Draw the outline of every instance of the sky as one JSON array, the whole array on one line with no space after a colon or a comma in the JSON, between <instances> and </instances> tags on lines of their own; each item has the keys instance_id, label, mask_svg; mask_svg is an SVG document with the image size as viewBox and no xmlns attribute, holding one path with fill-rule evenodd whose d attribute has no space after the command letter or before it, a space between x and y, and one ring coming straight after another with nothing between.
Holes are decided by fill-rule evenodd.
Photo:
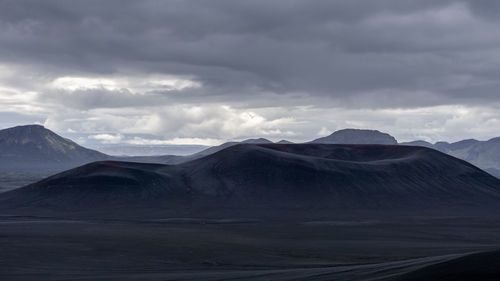
<instances>
[{"instance_id":1,"label":"sky","mask_svg":"<svg viewBox=\"0 0 500 281\"><path fill-rule=\"evenodd\" d=\"M399 140L455 141L470 138L485 140L500 135L500 1L473 0L469 1L386 0L306 1L285 0L219 1L112 1L74 0L46 1L0 0L0 128L36 123L83 144L193 144L214 145L229 140L263 137L276 141L282 139L297 141L311 140L343 128L375 129L389 133Z\"/></svg>"}]
</instances>

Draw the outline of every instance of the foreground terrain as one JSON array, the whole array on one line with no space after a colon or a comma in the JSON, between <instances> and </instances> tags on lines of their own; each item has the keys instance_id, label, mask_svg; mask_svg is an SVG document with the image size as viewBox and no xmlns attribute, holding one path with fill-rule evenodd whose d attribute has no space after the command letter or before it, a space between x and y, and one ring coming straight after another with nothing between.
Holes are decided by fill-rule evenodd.
<instances>
[{"instance_id":1,"label":"foreground terrain","mask_svg":"<svg viewBox=\"0 0 500 281\"><path fill-rule=\"evenodd\" d=\"M233 218L229 215L223 219L171 218L148 220L112 220L39 217L23 217L3 216L0 220L0 280L241 280L467 280L497 280L500 276L500 251L500 222L499 218L409 217L360 217L356 218L334 217L327 221L296 221L280 222L246 218Z\"/></svg>"}]
</instances>

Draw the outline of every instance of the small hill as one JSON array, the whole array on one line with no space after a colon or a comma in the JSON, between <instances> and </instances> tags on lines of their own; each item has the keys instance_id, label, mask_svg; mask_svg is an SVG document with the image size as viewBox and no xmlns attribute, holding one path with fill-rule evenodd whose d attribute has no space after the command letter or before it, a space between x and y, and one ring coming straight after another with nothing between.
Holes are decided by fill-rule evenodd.
<instances>
[{"instance_id":1,"label":"small hill","mask_svg":"<svg viewBox=\"0 0 500 281\"><path fill-rule=\"evenodd\" d=\"M241 143L258 144L262 144L271 143L273 142L269 140L264 138L259 138L255 139L247 139L240 142Z\"/></svg>"},{"instance_id":2,"label":"small hill","mask_svg":"<svg viewBox=\"0 0 500 281\"><path fill-rule=\"evenodd\" d=\"M16 168L47 166L63 166L69 164L80 164L107 159L108 156L97 151L85 148L68 139L64 138L45 128L39 125L26 125L0 130L0 167Z\"/></svg>"},{"instance_id":3,"label":"small hill","mask_svg":"<svg viewBox=\"0 0 500 281\"><path fill-rule=\"evenodd\" d=\"M375 130L353 129L344 129L335 132L328 136L316 139L310 142L313 143L336 144L380 144L393 145L397 144L397 140L389 134L385 133Z\"/></svg>"},{"instance_id":4,"label":"small hill","mask_svg":"<svg viewBox=\"0 0 500 281\"><path fill-rule=\"evenodd\" d=\"M417 141L406 142L398 143L401 145L415 146L419 146L431 148L434 148L433 144L426 141L420 140L415 140Z\"/></svg>"}]
</instances>

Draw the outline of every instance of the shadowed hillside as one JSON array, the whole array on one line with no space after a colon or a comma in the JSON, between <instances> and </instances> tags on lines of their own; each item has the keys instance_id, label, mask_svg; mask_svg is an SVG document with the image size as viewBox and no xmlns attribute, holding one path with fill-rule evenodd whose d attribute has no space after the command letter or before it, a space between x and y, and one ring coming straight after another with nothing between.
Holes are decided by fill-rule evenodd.
<instances>
[{"instance_id":1,"label":"shadowed hillside","mask_svg":"<svg viewBox=\"0 0 500 281\"><path fill-rule=\"evenodd\" d=\"M405 274L395 279L398 281L425 281L430 280L453 281L474 281L478 280L487 281L491 281L500 280L500 254L499 250L494 252L490 252L471 254L453 259L448 261L439 262Z\"/></svg>"},{"instance_id":2,"label":"shadowed hillside","mask_svg":"<svg viewBox=\"0 0 500 281\"><path fill-rule=\"evenodd\" d=\"M381 209L462 206L498 203L500 199L500 180L463 161L428 148L404 146L299 144L293 145L271 144L239 144L200 159L173 166L122 162L99 162L86 165L54 176L29 186L0 195L0 204L6 208L53 207L58 208L96 207L103 208L116 205L155 206L159 209L167 209L188 203L192 206L211 205L218 208L225 206L236 206L243 208L271 207L276 208Z\"/></svg>"}]
</instances>

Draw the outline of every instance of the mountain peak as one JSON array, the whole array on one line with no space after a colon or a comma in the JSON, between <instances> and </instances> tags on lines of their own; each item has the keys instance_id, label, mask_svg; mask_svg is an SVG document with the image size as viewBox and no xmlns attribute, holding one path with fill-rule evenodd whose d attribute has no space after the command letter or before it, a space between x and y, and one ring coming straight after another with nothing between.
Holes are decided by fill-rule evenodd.
<instances>
[{"instance_id":1,"label":"mountain peak","mask_svg":"<svg viewBox=\"0 0 500 281\"><path fill-rule=\"evenodd\" d=\"M350 128L336 131L330 135L325 137L319 138L312 141L312 143L339 144L383 144L396 145L397 141L394 137L386 133L383 133L377 130L359 129L351 129Z\"/></svg>"},{"instance_id":2,"label":"mountain peak","mask_svg":"<svg viewBox=\"0 0 500 281\"><path fill-rule=\"evenodd\" d=\"M259 138L255 139L248 139L241 141L241 143L258 144L273 143L269 140L264 138Z\"/></svg>"},{"instance_id":3,"label":"mountain peak","mask_svg":"<svg viewBox=\"0 0 500 281\"><path fill-rule=\"evenodd\" d=\"M9 143L28 143L30 142L39 144L44 141L48 138L60 138L65 141L70 141L65 139L64 139L53 132L51 130L47 129L41 125L23 125L0 130L0 143L4 144Z\"/></svg>"},{"instance_id":4,"label":"mountain peak","mask_svg":"<svg viewBox=\"0 0 500 281\"><path fill-rule=\"evenodd\" d=\"M107 158L106 155L96 151L85 148L70 140L62 137L40 125L24 125L0 130L0 162L12 167L19 166L32 165L36 163L42 163L48 165L64 163L83 163Z\"/></svg>"},{"instance_id":5,"label":"mountain peak","mask_svg":"<svg viewBox=\"0 0 500 281\"><path fill-rule=\"evenodd\" d=\"M10 132L22 132L27 133L34 132L47 131L51 131L47 129L42 125L36 124L31 124L29 125L22 125L4 129L5 130L1 130L3 133L3 131Z\"/></svg>"}]
</instances>

